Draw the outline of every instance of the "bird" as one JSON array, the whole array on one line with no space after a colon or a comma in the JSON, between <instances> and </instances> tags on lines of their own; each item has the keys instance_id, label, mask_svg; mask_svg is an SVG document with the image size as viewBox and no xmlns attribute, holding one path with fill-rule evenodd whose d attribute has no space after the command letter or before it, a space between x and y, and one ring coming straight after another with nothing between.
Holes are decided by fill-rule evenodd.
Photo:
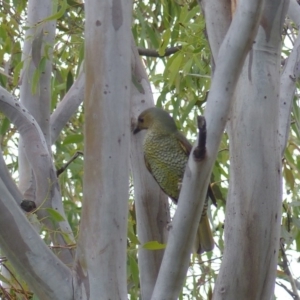
<instances>
[{"instance_id":1,"label":"bird","mask_svg":"<svg viewBox=\"0 0 300 300\"><path fill-rule=\"evenodd\" d=\"M182 133L177 128L174 119L163 109L156 107L152 107L145 110L138 116L136 125L132 134L136 134L142 130L146 130L146 132L143 144L144 159L146 167L165 194L177 204L179 197L181 185L188 159L192 149L192 145ZM193 251L199 254L213 250L214 246L214 241L212 232L207 214L208 202L208 197L210 197L214 203L215 199L211 186L209 185L206 199L195 239Z\"/></svg>"}]
</instances>

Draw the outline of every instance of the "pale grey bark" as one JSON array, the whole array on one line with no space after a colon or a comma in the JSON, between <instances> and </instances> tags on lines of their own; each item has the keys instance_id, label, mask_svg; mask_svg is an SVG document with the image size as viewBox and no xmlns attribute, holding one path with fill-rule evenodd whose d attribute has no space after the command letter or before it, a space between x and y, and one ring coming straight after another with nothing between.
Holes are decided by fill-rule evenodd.
<instances>
[{"instance_id":1,"label":"pale grey bark","mask_svg":"<svg viewBox=\"0 0 300 300\"><path fill-rule=\"evenodd\" d=\"M229 194L227 202L225 222L225 246L221 268L217 280L213 300L226 299L246 299L269 300L273 294L275 281L279 243L280 231L282 189L281 158L278 132L279 120L279 84L281 44L281 31L286 11L287 1L273 1L266 1L260 27L252 49L247 58L237 86L233 108L230 118L228 129L230 140L230 175Z\"/></svg>"},{"instance_id":2,"label":"pale grey bark","mask_svg":"<svg viewBox=\"0 0 300 300\"><path fill-rule=\"evenodd\" d=\"M285 63L280 79L280 100L279 123L279 135L282 155L283 155L289 135L290 125L290 121L291 109L296 88L296 83L300 77L300 34L299 32L291 52ZM291 0L289 5L288 14L292 20L296 23L299 30L300 26L300 6L296 0Z\"/></svg>"},{"instance_id":3,"label":"pale grey bark","mask_svg":"<svg viewBox=\"0 0 300 300\"><path fill-rule=\"evenodd\" d=\"M54 111L51 115L50 120L50 125L51 143L54 144L58 137L61 131L69 120L73 116L84 99L84 95L85 77L84 72L85 71L81 70L78 77L73 84L67 93Z\"/></svg>"},{"instance_id":4,"label":"pale grey bark","mask_svg":"<svg viewBox=\"0 0 300 300\"><path fill-rule=\"evenodd\" d=\"M49 0L42 1L36 0L28 0L27 15L27 23L28 29L26 30L22 57L24 64L21 76L21 84L20 91L22 104L26 107L38 123L45 137L48 147L50 147L50 129L49 125L50 117L51 89L52 55L52 49L54 41L56 26L56 21L51 21L43 22L43 19L53 14L53 1ZM36 87L34 87L33 80L33 76L37 68L38 69L42 59L42 58L47 56L45 66L40 75Z\"/></svg>"},{"instance_id":5,"label":"pale grey bark","mask_svg":"<svg viewBox=\"0 0 300 300\"><path fill-rule=\"evenodd\" d=\"M220 47L226 34L231 22L231 1L227 0L226 1L222 0L198 0L203 12L205 17L207 36L214 61L215 62L217 58Z\"/></svg>"},{"instance_id":6,"label":"pale grey bark","mask_svg":"<svg viewBox=\"0 0 300 300\"><path fill-rule=\"evenodd\" d=\"M4 88L0 87L0 109L10 120L17 128L20 135L23 139L23 146L22 150L32 170L36 184L35 197L35 201L38 208L37 213L40 219L44 219L45 224L51 228L56 230L55 236L53 242L57 245L65 245L69 243L75 243L74 237L65 215L62 203L54 165L45 140L40 128L36 121L23 105L15 99ZM50 220L47 212L44 208L51 208L59 212L60 214L65 220L57 224L54 220ZM73 255L71 250L66 250L63 252L70 252L68 256L71 256L67 263L72 263L72 259ZM10 193L17 196L19 192L15 191ZM67 236L68 241L65 241L63 236Z\"/></svg>"},{"instance_id":7,"label":"pale grey bark","mask_svg":"<svg viewBox=\"0 0 300 300\"><path fill-rule=\"evenodd\" d=\"M20 205L23 199L23 197L17 186L15 182L12 178L10 173L9 172L6 164L3 157L2 153L2 149L0 147L0 177L5 185L9 192L12 196L15 202L19 205ZM1 96L1 91L0 94Z\"/></svg>"},{"instance_id":8,"label":"pale grey bark","mask_svg":"<svg viewBox=\"0 0 300 300\"><path fill-rule=\"evenodd\" d=\"M169 206L167 197L161 190L151 175L146 168L144 158L142 147L145 132L141 132L137 135L131 135L131 167L134 183L134 189L137 224L137 230L138 238L141 244L138 251L138 261L140 278L141 292L141 296L143 300L150 300L158 274L164 251L160 250L151 251L143 248L142 245L151 241L157 241L160 243L166 243L168 232L167 228L170 222ZM138 53L134 40L132 39L132 72L131 95L131 119L134 124L139 114L145 109L154 105L153 97L150 85L145 70Z\"/></svg>"},{"instance_id":9,"label":"pale grey bark","mask_svg":"<svg viewBox=\"0 0 300 300\"><path fill-rule=\"evenodd\" d=\"M299 4L297 1L298 0L290 0L289 2L288 15L291 19L298 27L298 28L300 27L300 23Z\"/></svg>"},{"instance_id":10,"label":"pale grey bark","mask_svg":"<svg viewBox=\"0 0 300 300\"><path fill-rule=\"evenodd\" d=\"M49 219L49 215L45 208L52 208L59 211L62 216L65 217L58 183L51 156L50 119L51 85L52 59L52 49L54 42L56 23L55 21L42 21L47 17L53 14L53 1L49 0L45 1L32 0L28 1L26 31L22 57L24 64L21 75L20 100L29 112L27 118L27 122L32 117L37 121L38 125L36 126L43 135L43 140L36 141L42 138L39 132L34 141L32 132L36 132L31 125L31 132L28 135L29 140L24 140L24 131L20 132L18 165L19 167L19 188L24 197L35 202L37 206L42 206L37 212L39 217L46 225L50 229L56 233L52 235L54 245L66 246L69 242L74 243L74 238L67 220L56 225ZM61 247L59 251L60 258L67 264L71 264L73 260L73 251ZM18 122L19 129L30 125L21 123L21 117L20 120L14 119L14 122ZM38 154L34 148L37 144L42 142L43 145ZM34 77L38 69L40 72L38 80L34 83ZM10 108L11 118L17 113ZM68 236L68 242L63 236L64 233ZM42 62L44 60L44 68L41 68ZM18 113L22 114L21 109Z\"/></svg>"},{"instance_id":11,"label":"pale grey bark","mask_svg":"<svg viewBox=\"0 0 300 300\"><path fill-rule=\"evenodd\" d=\"M131 19L132 5L131 1L107 1L87 0L85 8L86 15L85 32L85 67L86 77L85 100L85 134L84 194L75 270L78 276L77 288L83 289L82 299L127 299L126 262L127 231L129 162L130 125L129 119L130 113L131 57Z\"/></svg>"},{"instance_id":12,"label":"pale grey bark","mask_svg":"<svg viewBox=\"0 0 300 300\"><path fill-rule=\"evenodd\" d=\"M51 85L51 68L52 49L55 33L56 21L46 22L40 22L44 19L52 14L53 1L49 0L44 1L34 0L28 1L27 14L27 21L26 26L28 26L25 36L22 58L24 65L21 75L21 85L20 89L21 101L37 121L45 137L48 146L50 149L50 129L49 125L50 115ZM22 150L22 138L20 138L19 145L19 186L22 194L30 187L31 175L30 167ZM38 81L34 88L33 80L33 76L35 72L39 67L42 59L45 55L46 48L48 52L47 54L50 59L46 59L45 68L41 73ZM46 42L49 47L45 48Z\"/></svg>"},{"instance_id":13,"label":"pale grey bark","mask_svg":"<svg viewBox=\"0 0 300 300\"><path fill-rule=\"evenodd\" d=\"M73 299L72 273L52 252L46 245L26 218L24 213L17 204L15 200L9 192L4 182L0 178L0 229L0 239L1 249L10 261L16 270L19 276L25 279L27 283L32 289L39 299L52 300Z\"/></svg>"},{"instance_id":14,"label":"pale grey bark","mask_svg":"<svg viewBox=\"0 0 300 300\"><path fill-rule=\"evenodd\" d=\"M207 125L207 155L204 161L196 163L191 154L185 173L178 206L172 224L172 229L169 235L167 246L153 295L151 299L176 299L180 291L187 271L192 245L203 207L206 191L214 161L215 161L221 139L232 103L235 87L246 56L251 46L257 30L263 5L263 1L240 1L234 18L220 49L216 62L216 69L214 75L205 113Z\"/></svg>"}]
</instances>

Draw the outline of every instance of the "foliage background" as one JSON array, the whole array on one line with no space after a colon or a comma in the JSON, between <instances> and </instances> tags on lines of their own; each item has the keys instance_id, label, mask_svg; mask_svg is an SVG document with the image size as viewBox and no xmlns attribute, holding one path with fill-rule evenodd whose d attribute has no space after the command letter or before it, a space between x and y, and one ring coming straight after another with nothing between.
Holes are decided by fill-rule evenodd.
<instances>
[{"instance_id":1,"label":"foliage background","mask_svg":"<svg viewBox=\"0 0 300 300\"><path fill-rule=\"evenodd\" d=\"M177 126L192 140L196 138L195 114L202 114L204 110L214 66L205 32L205 22L197 1L135 1L133 5L133 22L132 31L137 45L142 53L143 49L150 49L153 56L142 56L153 90L157 104L170 112L176 120ZM82 65L84 54L84 8L83 3L71 0L58 0L58 12L51 17L57 20L55 45L53 51L52 96L51 106L53 111L74 82ZM214 252L192 258L187 280L181 296L182 299L209 299L211 294L221 261L224 244L223 236L224 222L224 215L228 185L229 148L228 139L225 132L220 148L217 161L213 170L212 182L214 191L218 200L218 208L211 207L209 214L213 227L216 246ZM291 263L291 270L297 272L300 247L300 222L299 217L300 201L298 192L300 163L299 155L300 131L299 89L294 99L291 120L290 136L283 159L284 191L282 225L282 230L288 262ZM19 97L19 84L22 79L21 69L24 63L21 59L24 38L27 0L7 0L0 3L0 85ZM67 217L75 235L77 237L80 216L82 193L83 158L77 158L60 177L60 184ZM84 109L81 105L79 109L62 132L52 148L56 167L60 168L78 151L83 151L83 119ZM139 243L136 234L133 192L130 194L128 237L128 288L131 299L137 299L139 294L139 285L137 261L137 248ZM17 156L18 134L5 116L1 113L0 132L2 150L9 169L14 178L18 181L18 160ZM297 35L297 27L287 19L282 36L283 43L282 54L282 68ZM278 268L278 282L290 290L290 280L283 268L284 259L280 258ZM25 293L27 286L14 274L19 283L11 295L12 299L18 299L19 295ZM13 270L3 257L0 261L3 267ZM36 76L43 71L43 64L40 64ZM150 243L145 246L155 250L156 245ZM34 91L37 82L33 79L31 87ZM47 231L43 231L44 235L47 242ZM278 288L276 295L282 295ZM4 284L7 279L0 277ZM48 53L43 53L46 60ZM167 56L168 50L173 53ZM298 271L294 276L300 276Z\"/></svg>"}]
</instances>

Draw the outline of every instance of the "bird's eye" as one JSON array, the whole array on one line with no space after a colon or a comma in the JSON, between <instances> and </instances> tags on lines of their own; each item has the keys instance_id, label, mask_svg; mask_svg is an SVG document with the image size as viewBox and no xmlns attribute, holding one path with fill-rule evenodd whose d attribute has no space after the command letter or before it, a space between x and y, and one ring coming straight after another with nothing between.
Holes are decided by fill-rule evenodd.
<instances>
[{"instance_id":1,"label":"bird's eye","mask_svg":"<svg viewBox=\"0 0 300 300\"><path fill-rule=\"evenodd\" d=\"M145 122L144 121L144 119L142 118L138 118L138 121L141 123Z\"/></svg>"}]
</instances>

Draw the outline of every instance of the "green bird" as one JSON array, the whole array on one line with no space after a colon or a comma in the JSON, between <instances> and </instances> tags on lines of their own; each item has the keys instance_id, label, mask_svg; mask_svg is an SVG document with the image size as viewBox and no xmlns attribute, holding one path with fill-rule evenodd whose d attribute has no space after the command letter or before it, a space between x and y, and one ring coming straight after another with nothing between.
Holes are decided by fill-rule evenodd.
<instances>
[{"instance_id":1,"label":"green bird","mask_svg":"<svg viewBox=\"0 0 300 300\"><path fill-rule=\"evenodd\" d=\"M144 129L147 130L143 144L144 157L146 166L149 171L157 182L161 189L176 203L179 197L181 184L184 174L187 162L192 149L192 146L186 138L177 128L174 120L167 112L162 109L156 107L152 107L142 112L138 118L136 127L133 132L135 134ZM207 196L198 229L194 247L194 251L200 254L206 251L211 251L214 246L214 241L207 214L208 198ZM210 186L208 187L208 196L214 201L215 199Z\"/></svg>"}]
</instances>

